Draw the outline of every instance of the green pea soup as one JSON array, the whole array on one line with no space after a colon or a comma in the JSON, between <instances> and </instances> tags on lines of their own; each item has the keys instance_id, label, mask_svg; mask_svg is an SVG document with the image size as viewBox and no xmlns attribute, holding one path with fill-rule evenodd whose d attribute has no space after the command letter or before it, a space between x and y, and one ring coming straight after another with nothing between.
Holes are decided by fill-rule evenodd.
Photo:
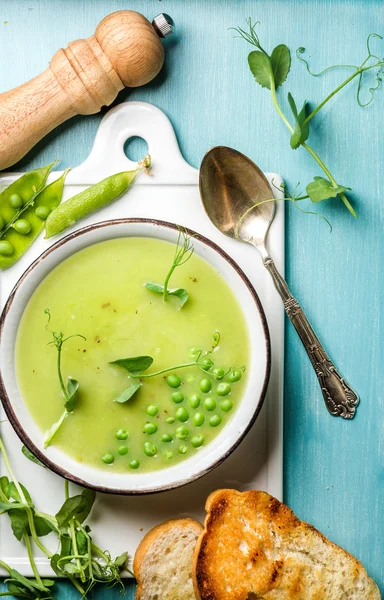
<instances>
[{"instance_id":1,"label":"green pea soup","mask_svg":"<svg viewBox=\"0 0 384 600\"><path fill-rule=\"evenodd\" d=\"M98 243L78 252L56 267L41 283L29 301L20 323L16 345L16 371L19 388L29 410L44 435L63 413L64 403L57 372L57 349L50 344L53 335L46 330L47 316L43 311L48 308L51 315L50 329L63 332L65 337L79 333L87 339L73 337L64 343L62 350L62 371L65 382L69 375L80 383L78 401L73 412L68 415L52 443L80 463L117 472L146 472L169 467L194 455L211 442L230 420L243 394L248 372L240 369L249 362L249 343L245 320L237 300L227 284L213 267L195 253L188 262L174 271L169 286L188 289L189 300L180 310L178 298L170 296L165 303L162 296L146 289L143 285L149 281L162 284L173 260L176 245L154 238L126 237ZM129 386L128 374L123 368L108 363L121 358L148 355L155 359L148 373L194 361L190 349L211 350L215 331L220 331L220 343L210 357L214 364L207 372L195 366L179 368L152 378L143 378L141 387L128 402L121 404L113 401ZM232 383L230 368L238 368L243 375Z\"/></svg>"}]
</instances>

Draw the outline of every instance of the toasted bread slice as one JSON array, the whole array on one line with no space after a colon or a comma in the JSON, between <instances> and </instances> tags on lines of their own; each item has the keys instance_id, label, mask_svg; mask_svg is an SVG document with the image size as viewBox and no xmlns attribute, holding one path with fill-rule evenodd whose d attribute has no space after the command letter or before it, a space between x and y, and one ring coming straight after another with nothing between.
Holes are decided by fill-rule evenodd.
<instances>
[{"instance_id":1,"label":"toasted bread slice","mask_svg":"<svg viewBox=\"0 0 384 600\"><path fill-rule=\"evenodd\" d=\"M138 583L136 594L136 600L195 600L192 576L192 560L197 540L203 530L201 524L191 519L179 519L167 521L155 527L147 533L140 543L136 551L133 565L134 573Z\"/></svg>"},{"instance_id":2,"label":"toasted bread slice","mask_svg":"<svg viewBox=\"0 0 384 600\"><path fill-rule=\"evenodd\" d=\"M312 526L299 520L288 507L266 493L257 491L239 492L232 490L218 490L209 496L206 503L207 514L204 531L199 539L194 556L194 582L196 597L201 600L380 600L380 593L374 581L370 579L360 562L351 555L328 540Z\"/></svg>"}]
</instances>

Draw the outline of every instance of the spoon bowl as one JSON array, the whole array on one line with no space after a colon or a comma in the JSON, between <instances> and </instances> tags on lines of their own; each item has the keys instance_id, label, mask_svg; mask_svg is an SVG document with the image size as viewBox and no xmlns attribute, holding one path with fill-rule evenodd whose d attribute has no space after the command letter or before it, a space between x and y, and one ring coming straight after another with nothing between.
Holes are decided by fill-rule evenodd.
<instances>
[{"instance_id":1,"label":"spoon bowl","mask_svg":"<svg viewBox=\"0 0 384 600\"><path fill-rule=\"evenodd\" d=\"M245 155L231 148L219 146L213 148L207 152L202 161L200 172L200 194L205 209L212 222L221 232L230 237L240 239L258 246L263 244L275 215L276 209L272 191L268 181L260 169Z\"/></svg>"}]
</instances>

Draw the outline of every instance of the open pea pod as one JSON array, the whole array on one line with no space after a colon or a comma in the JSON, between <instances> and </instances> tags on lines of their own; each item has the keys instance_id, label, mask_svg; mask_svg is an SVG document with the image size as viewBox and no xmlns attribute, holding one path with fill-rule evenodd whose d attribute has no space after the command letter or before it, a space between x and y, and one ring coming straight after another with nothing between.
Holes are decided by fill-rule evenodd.
<instances>
[{"instance_id":1,"label":"open pea pod","mask_svg":"<svg viewBox=\"0 0 384 600\"><path fill-rule=\"evenodd\" d=\"M0 234L0 269L4 269L15 263L24 253L44 228L46 220L51 211L57 207L62 198L65 178L69 170L64 171L62 175L48 186L44 186L49 173L56 162L45 167L27 173L14 182L0 194L0 213L2 220Z\"/></svg>"}]
</instances>

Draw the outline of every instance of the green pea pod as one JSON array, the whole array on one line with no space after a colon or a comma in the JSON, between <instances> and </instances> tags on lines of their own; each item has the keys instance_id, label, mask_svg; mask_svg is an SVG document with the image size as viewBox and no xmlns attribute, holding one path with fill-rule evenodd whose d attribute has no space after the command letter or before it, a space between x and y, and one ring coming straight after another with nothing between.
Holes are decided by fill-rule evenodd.
<instances>
[{"instance_id":1,"label":"green pea pod","mask_svg":"<svg viewBox=\"0 0 384 600\"><path fill-rule=\"evenodd\" d=\"M108 177L74 196L62 204L48 216L46 223L46 239L58 234L92 212L108 204L126 192L138 175L142 170L150 167L151 161L148 155L139 165L137 169L130 171L121 172Z\"/></svg>"},{"instance_id":2,"label":"green pea pod","mask_svg":"<svg viewBox=\"0 0 384 600\"><path fill-rule=\"evenodd\" d=\"M17 211L13 209L13 215L11 219L7 221L0 239L0 269L4 269L15 263L25 252L42 231L45 225L45 220L50 213L58 206L62 198L65 178L69 170L67 168L60 177L44 188L44 185L50 170L54 164L27 174L16 181L3 191L7 193L7 199L13 194L17 194L22 195L24 203L21 209ZM35 193L32 192L28 200L24 202L24 192L19 187L17 192L14 190L9 191L14 185L32 173L38 172L45 171L42 178L40 174L40 186ZM0 195L0 211L4 214L1 210L3 206L2 201L2 195ZM27 178L28 184L30 186L30 178ZM3 254L1 251L3 247Z\"/></svg>"}]
</instances>

